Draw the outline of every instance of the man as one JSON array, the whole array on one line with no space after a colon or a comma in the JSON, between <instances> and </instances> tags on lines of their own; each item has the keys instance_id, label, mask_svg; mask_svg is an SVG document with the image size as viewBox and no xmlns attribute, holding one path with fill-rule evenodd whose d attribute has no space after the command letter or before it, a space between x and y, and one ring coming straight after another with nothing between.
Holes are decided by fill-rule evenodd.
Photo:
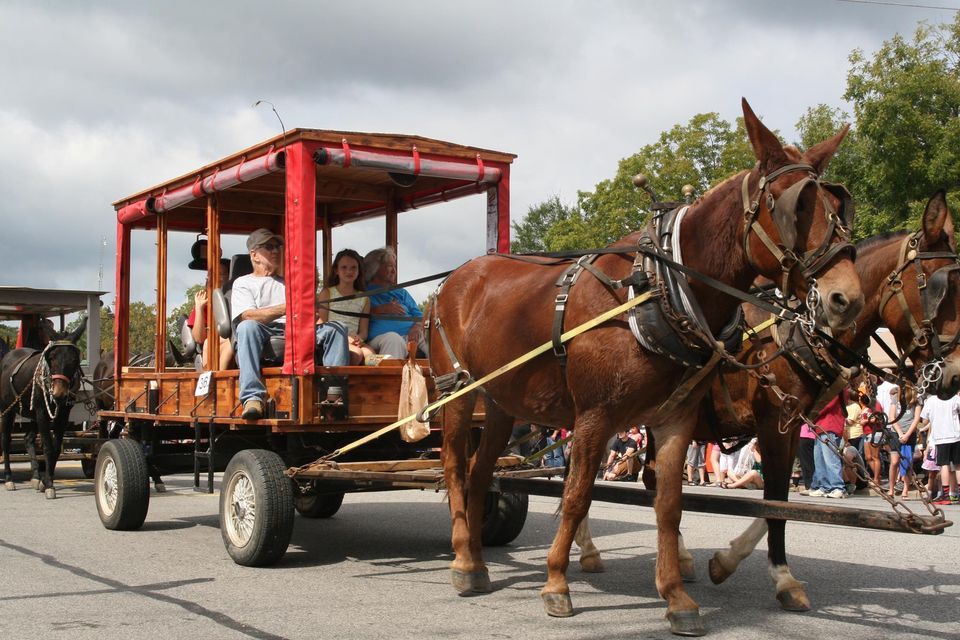
<instances>
[{"instance_id":1,"label":"man","mask_svg":"<svg viewBox=\"0 0 960 640\"><path fill-rule=\"evenodd\" d=\"M884 415L885 415L887 424L893 424L896 420L900 408L898 403L899 391L899 387L885 379L877 386L877 401L880 405ZM894 372L890 367L885 370L889 373Z\"/></svg>"},{"instance_id":2,"label":"man","mask_svg":"<svg viewBox=\"0 0 960 640\"><path fill-rule=\"evenodd\" d=\"M405 289L400 288L382 293L376 293L370 296L371 312L367 342L377 353L388 355L393 358L405 359L407 355L407 342L415 342L424 354L428 355L422 324L422 313L415 301ZM392 248L384 247L370 252L364 258L363 270L370 291L394 286L397 281L396 256ZM391 319L377 316L404 316L412 319Z\"/></svg>"},{"instance_id":3,"label":"man","mask_svg":"<svg viewBox=\"0 0 960 640\"><path fill-rule=\"evenodd\" d=\"M264 346L272 336L283 336L285 331L285 284L278 274L281 264L283 238L262 227L250 234L246 242L254 272L236 279L232 288L232 312L236 330L237 344L236 355L240 371L240 399L243 406L242 418L254 420L263 417L263 400L266 390L260 377L260 359ZM344 366L348 361L347 331L338 322L319 324L316 329L317 343L323 347L323 366ZM339 399L341 391L331 387L327 401Z\"/></svg>"},{"instance_id":4,"label":"man","mask_svg":"<svg viewBox=\"0 0 960 640\"><path fill-rule=\"evenodd\" d=\"M843 464L839 454L845 423L845 392L833 398L821 411L816 421L819 430L816 434L814 449L814 467L812 481L812 489L807 495L813 497L846 498L845 485L842 475Z\"/></svg>"},{"instance_id":5,"label":"man","mask_svg":"<svg viewBox=\"0 0 960 640\"><path fill-rule=\"evenodd\" d=\"M930 425L930 446L936 446L936 463L940 467L941 485L943 492L942 498L933 502L938 505L958 504L958 481L960 474L960 397L955 395L947 400L941 400L932 394L924 402L920 417L923 426ZM949 486L949 496L944 489Z\"/></svg>"},{"instance_id":6,"label":"man","mask_svg":"<svg viewBox=\"0 0 960 640\"><path fill-rule=\"evenodd\" d=\"M640 468L640 462L637 453L636 441L629 437L628 431L619 431L611 446L603 475L603 480L630 481L636 481Z\"/></svg>"}]
</instances>

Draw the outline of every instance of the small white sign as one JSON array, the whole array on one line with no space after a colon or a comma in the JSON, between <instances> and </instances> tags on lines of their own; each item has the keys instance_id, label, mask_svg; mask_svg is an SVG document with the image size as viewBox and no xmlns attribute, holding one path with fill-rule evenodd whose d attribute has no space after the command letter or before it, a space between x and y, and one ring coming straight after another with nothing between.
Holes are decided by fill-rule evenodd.
<instances>
[{"instance_id":1,"label":"small white sign","mask_svg":"<svg viewBox=\"0 0 960 640\"><path fill-rule=\"evenodd\" d=\"M212 371L202 373L198 380L195 391L195 396L204 396L208 394L210 389L210 383L212 376Z\"/></svg>"}]
</instances>

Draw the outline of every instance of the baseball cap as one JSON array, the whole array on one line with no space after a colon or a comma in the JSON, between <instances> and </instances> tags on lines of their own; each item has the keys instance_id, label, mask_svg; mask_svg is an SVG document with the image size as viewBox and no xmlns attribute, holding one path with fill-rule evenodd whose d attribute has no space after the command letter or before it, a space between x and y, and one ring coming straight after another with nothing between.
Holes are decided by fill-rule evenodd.
<instances>
[{"instance_id":1,"label":"baseball cap","mask_svg":"<svg viewBox=\"0 0 960 640\"><path fill-rule=\"evenodd\" d=\"M265 228L260 228L251 233L246 242L247 249L251 251L265 244L269 243L272 239L276 239L282 246L283 242L283 237L272 232Z\"/></svg>"}]
</instances>

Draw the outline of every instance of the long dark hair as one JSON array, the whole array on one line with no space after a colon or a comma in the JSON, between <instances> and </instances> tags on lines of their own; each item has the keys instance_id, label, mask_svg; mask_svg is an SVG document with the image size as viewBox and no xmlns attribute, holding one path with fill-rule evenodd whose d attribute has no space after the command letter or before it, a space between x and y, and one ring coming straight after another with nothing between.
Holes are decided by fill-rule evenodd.
<instances>
[{"instance_id":1,"label":"long dark hair","mask_svg":"<svg viewBox=\"0 0 960 640\"><path fill-rule=\"evenodd\" d=\"M358 291L364 291L366 287L363 272L363 259L358 252L352 249L344 249L337 253L334 259L331 267L331 271L326 279L325 286L332 287L339 285L340 281L338 273L338 266L341 259L345 257L352 258L357 262L358 268L358 276L354 284L354 288Z\"/></svg>"}]
</instances>

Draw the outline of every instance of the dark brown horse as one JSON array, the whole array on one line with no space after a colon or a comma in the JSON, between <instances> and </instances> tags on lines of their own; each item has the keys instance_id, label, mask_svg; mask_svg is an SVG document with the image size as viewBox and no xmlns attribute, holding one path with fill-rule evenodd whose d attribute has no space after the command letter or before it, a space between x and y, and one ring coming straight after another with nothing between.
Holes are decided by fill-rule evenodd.
<instances>
[{"instance_id":1,"label":"dark brown horse","mask_svg":"<svg viewBox=\"0 0 960 640\"><path fill-rule=\"evenodd\" d=\"M79 350L75 344L86 325L82 322L79 328L65 339L52 341L41 351L24 348L12 350L0 362L0 428L4 458L4 481L6 490L15 490L10 464L11 437L15 415L26 417L25 445L30 458L33 487L44 492L48 500L56 497L53 480L70 409L68 401L71 389L77 386L81 375ZM45 466L41 477L36 456L35 441L39 431L42 441Z\"/></svg>"},{"instance_id":2,"label":"dark brown horse","mask_svg":"<svg viewBox=\"0 0 960 640\"><path fill-rule=\"evenodd\" d=\"M901 232L868 239L858 243L856 265L867 301L848 339L854 349L865 352L872 332L882 325L890 329L899 348L911 359L919 381L932 363L940 368L927 390L946 400L960 391L960 352L956 351L954 338L960 331L960 274L956 269L957 261L953 222L942 191L931 198L926 207L920 233ZM768 390L758 389L754 381L741 373L727 378L736 420L724 419L718 428L720 433L756 432L761 453L765 499L787 500L790 476L799 436L799 424L796 420L790 429L781 429L780 404ZM768 530L769 570L775 584L776 596L785 610L806 611L811 606L802 584L792 576L786 560L783 520L754 520L744 533L732 541L729 549L716 553L710 564L710 577L716 584L726 580ZM780 388L799 399L800 407L808 416L823 387L790 358L780 358L771 367ZM741 356L745 360L755 359L759 350L775 350L769 335ZM735 417L723 405L721 387L714 385L714 415ZM944 349L942 353L935 353L933 332ZM898 300L896 290L902 290L906 312ZM927 292L922 295L917 283L925 283ZM751 320L763 320L755 312ZM920 329L922 337L918 338L914 326Z\"/></svg>"},{"instance_id":3,"label":"dark brown horse","mask_svg":"<svg viewBox=\"0 0 960 640\"><path fill-rule=\"evenodd\" d=\"M568 360L564 369L552 355L542 355L485 385L486 424L475 450L470 452L470 418L477 394L468 394L444 407L444 469L449 495L455 558L451 567L454 586L462 596L491 591L481 551L481 531L485 499L496 459L508 442L515 418L547 425L573 425L576 437L563 499L560 526L548 557L548 580L541 594L550 616L573 615L566 574L573 537L589 508L593 481L607 441L616 431L641 422L655 433L659 445L657 474L660 487L655 505L658 524L657 589L667 602L672 631L691 636L704 633L697 605L684 590L678 566L678 538L681 513L681 466L707 384L692 384L685 399L668 416L660 417L659 406L673 394L690 369L641 347L622 318L601 325L573 339L567 347ZM840 200L814 180L832 157L846 130L802 153L782 145L743 101L746 128L759 164L752 170L728 179L689 208L678 244L687 266L745 292L758 274L779 280L785 273L789 288L805 297L812 276L790 260L782 260L785 245L807 255L840 241L829 213L840 209ZM491 255L474 260L453 273L439 289L431 314L431 365L435 376L464 370L477 379L549 340L557 301L556 283L568 265L537 264ZM863 297L849 252L833 252L816 270L816 283L823 300L820 319L837 331L849 325L863 306ZM625 289L613 290L587 274L570 289L566 305L566 326L574 328L625 301ZM687 282L713 336L735 316L740 302L692 278ZM626 279L633 273L634 256L604 254L591 264L610 279ZM793 225L785 223L775 202L795 198ZM635 233L610 246L636 249L642 234Z\"/></svg>"}]
</instances>

